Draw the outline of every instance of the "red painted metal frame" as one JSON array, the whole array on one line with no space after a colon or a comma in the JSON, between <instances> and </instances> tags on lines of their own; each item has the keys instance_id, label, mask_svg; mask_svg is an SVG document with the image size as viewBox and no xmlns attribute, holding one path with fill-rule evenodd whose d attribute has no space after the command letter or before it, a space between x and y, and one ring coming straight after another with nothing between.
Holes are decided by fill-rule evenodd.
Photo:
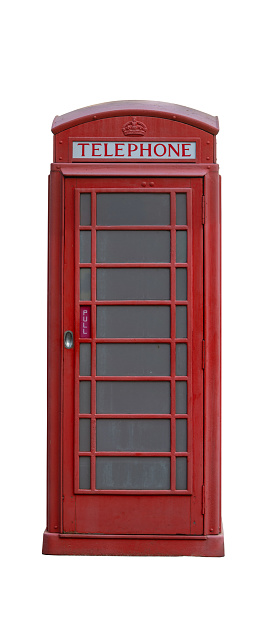
<instances>
[{"instance_id":1,"label":"red painted metal frame","mask_svg":"<svg viewBox=\"0 0 275 626\"><path fill-rule=\"evenodd\" d=\"M61 440L62 426L62 396L63 364L62 360L63 348L62 326L63 294L63 229L64 179L60 172L51 173L49 181L49 212L48 227L49 239L48 262L48 352L47 356L48 366L47 389L48 400L47 415L47 531L53 533L61 529L61 478L62 456Z\"/></svg>"},{"instance_id":2,"label":"red painted metal frame","mask_svg":"<svg viewBox=\"0 0 275 626\"><path fill-rule=\"evenodd\" d=\"M91 189L92 219L93 223L89 226L80 226L79 214L80 208L80 194L90 191L86 188L77 188L75 202L76 207L75 216L75 347L75 367L77 372L79 368L79 344L84 342L79 339L79 307L83 304L91 307L93 311L92 318L92 326L94 333L96 326L96 306L101 305L134 305L143 306L144 304L169 306L171 311L171 338L116 338L100 339L95 336L87 341L92 347L92 371L96 371L96 345L104 343L169 343L171 347L171 371L170 376L103 376L93 375L81 377L78 380L91 380L91 402L92 408L91 415L92 433L91 451L79 453L78 438L78 420L76 420L75 439L75 493L87 494L96 493L114 495L121 494L122 490L95 490L95 457L104 456L136 456L136 453L124 452L98 452L95 448L94 436L96 425L96 420L112 417L112 415L96 414L96 409L94 401L96 394L95 385L97 380L116 380L169 381L171 385L171 414L161 416L171 421L171 452L153 452L143 453L139 456L160 457L168 456L171 460L171 490L146 490L147 495L163 493L178 495L192 493L192 447L189 443L187 452L175 452L175 419L183 418L187 419L188 434L188 442L192 442L192 338L191 315L188 315L188 327L187 338L181 339L176 337L175 303L179 305L186 305L190 309L192 301L192 266L191 257L192 215L191 200L192 190L188 188L177 188L172 193L170 188L161 188L161 193L169 194L171 206L171 221L173 225L160 226L156 225L122 226L97 226L95 221L97 192L105 192L112 193L117 192L117 188L101 187ZM116 268L127 267L140 267L161 268L166 267L170 269L171 299L160 301L97 301L95 292L96 288L94 273L100 267ZM168 231L171 235L171 258L170 263L98 263L96 259L96 232L108 230ZM91 268L92 276L92 300L84 302L79 300L79 274L77 269L82 267ZM175 382L181 380L188 381L188 413L184 415L177 414L175 408ZM80 230L88 230L92 232L92 256L91 263L79 263L79 234ZM185 343L188 347L188 371L186 376L180 376L175 374L175 348L178 343ZM188 277L187 284L188 288L187 301L176 300L175 288L176 282L175 272L177 267L188 268ZM79 456L86 456L91 458L91 489L87 490L79 489ZM187 476L188 485L186 490L176 490L175 485L176 478L175 465L177 457L186 457L188 461ZM176 235L177 231L185 231L188 235L188 242L187 247L188 257L186 263L176 262L175 254L176 248ZM185 193L187 197L187 225L176 224L176 193ZM78 415L79 397L79 384L76 376L75 381L75 415ZM135 495L144 494L144 490L123 490L123 492ZM144 418L148 417L152 419L161 417L153 414L147 415L142 414L135 417ZM115 416L121 418L133 418L133 415L121 414ZM150 194L159 193L159 188L146 190ZM144 193L144 188L137 187L133 193ZM129 193L129 188L120 189L120 193ZM82 414L79 418L90 418L90 414Z\"/></svg>"},{"instance_id":3,"label":"red painted metal frame","mask_svg":"<svg viewBox=\"0 0 275 626\"><path fill-rule=\"evenodd\" d=\"M49 245L48 268L48 471L47 528L44 534L43 554L102 554L223 556L224 552L221 518L221 456L220 447L221 425L220 386L221 348L220 343L221 319L220 181L215 158L215 136L219 130L217 118L172 105L160 103L128 102L94 106L56 119L52 127L55 137L55 158L57 162L52 165L49 186ZM204 440L203 487L202 498L191 505L202 509L204 520L203 535L145 534L104 534L96 535L75 533L74 526L69 533L62 533L64 504L62 468L64 463L61 436L66 405L73 401L73 391L69 391L69 397L63 393L63 288L63 262L69 259L68 251L64 247L64 185L68 177L76 187L78 176L84 182L87 177L94 178L99 176L114 177L119 184L120 177L142 177L147 188L152 177L165 177L172 182L179 177L186 179L202 178L204 182L205 208L204 239L204 339L205 344L204 367ZM203 163L99 163L60 163L67 160L69 137L84 137L117 136L124 120L135 114L143 121L154 124L155 136L168 138L198 136L202 142L202 153ZM75 502L66 500L67 516L75 519ZM71 373L75 372L73 351L66 351L71 353ZM194 457L194 469L198 461ZM72 478L66 477L68 485ZM73 445L69 438L66 444ZM73 483L68 486L73 492Z\"/></svg>"},{"instance_id":4,"label":"red painted metal frame","mask_svg":"<svg viewBox=\"0 0 275 626\"><path fill-rule=\"evenodd\" d=\"M205 534L217 534L222 532L221 511L221 213L220 190L220 179L216 172L211 171L205 178L205 216L204 239L205 252L204 257L204 326L205 348L204 390L204 411L205 421L204 450L205 458L204 462L205 504Z\"/></svg>"},{"instance_id":5,"label":"red painted metal frame","mask_svg":"<svg viewBox=\"0 0 275 626\"><path fill-rule=\"evenodd\" d=\"M175 178L203 178L208 175L215 172L218 174L219 169L217 164L182 164L175 163L171 164L165 163L148 163L146 164L142 163L95 163L91 164L79 163L66 163L62 164L54 163L51 166L51 172L60 171L64 177L78 178L81 177L111 177L116 178L137 177L143 177L145 185L149 187L149 183L152 178L164 178L173 180Z\"/></svg>"}]
</instances>

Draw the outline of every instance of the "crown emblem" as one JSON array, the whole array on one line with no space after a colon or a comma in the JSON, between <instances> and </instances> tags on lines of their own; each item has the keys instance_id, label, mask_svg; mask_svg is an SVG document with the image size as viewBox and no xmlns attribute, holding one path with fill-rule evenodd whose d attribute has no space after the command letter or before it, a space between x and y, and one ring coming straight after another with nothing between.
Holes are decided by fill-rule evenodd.
<instances>
[{"instance_id":1,"label":"crown emblem","mask_svg":"<svg viewBox=\"0 0 275 626\"><path fill-rule=\"evenodd\" d=\"M137 121L136 117L133 117L132 121L126 123L122 128L124 135L143 135L146 133L147 129L146 125L143 123L139 121Z\"/></svg>"}]
</instances>

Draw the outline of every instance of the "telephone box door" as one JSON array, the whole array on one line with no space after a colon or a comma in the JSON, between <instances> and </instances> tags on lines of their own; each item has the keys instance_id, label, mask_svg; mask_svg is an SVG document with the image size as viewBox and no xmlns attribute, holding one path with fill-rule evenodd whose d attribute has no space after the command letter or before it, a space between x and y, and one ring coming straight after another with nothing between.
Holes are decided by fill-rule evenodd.
<instances>
[{"instance_id":1,"label":"telephone box door","mask_svg":"<svg viewBox=\"0 0 275 626\"><path fill-rule=\"evenodd\" d=\"M64 256L64 358L62 452L63 533L168 534L199 535L203 533L202 496L203 474L203 245L202 206L203 183L201 178L93 178L67 178L65 182Z\"/></svg>"}]
</instances>

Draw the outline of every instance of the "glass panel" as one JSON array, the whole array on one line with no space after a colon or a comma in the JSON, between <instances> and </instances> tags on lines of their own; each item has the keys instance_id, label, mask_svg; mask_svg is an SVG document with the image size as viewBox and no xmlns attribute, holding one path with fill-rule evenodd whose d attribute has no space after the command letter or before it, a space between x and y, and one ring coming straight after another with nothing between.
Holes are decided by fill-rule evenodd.
<instances>
[{"instance_id":1,"label":"glass panel","mask_svg":"<svg viewBox=\"0 0 275 626\"><path fill-rule=\"evenodd\" d=\"M187 223L187 216L186 205L187 207L186 198L186 193L177 193L176 196L176 224L181 225L186 225Z\"/></svg>"},{"instance_id":2,"label":"glass panel","mask_svg":"<svg viewBox=\"0 0 275 626\"><path fill-rule=\"evenodd\" d=\"M81 268L80 271L80 300L84 301L89 300L87 301L91 300L91 270L88 268Z\"/></svg>"},{"instance_id":3,"label":"glass panel","mask_svg":"<svg viewBox=\"0 0 275 626\"><path fill-rule=\"evenodd\" d=\"M187 452L187 420L185 419L176 419L176 451L179 452Z\"/></svg>"},{"instance_id":4,"label":"glass panel","mask_svg":"<svg viewBox=\"0 0 275 626\"><path fill-rule=\"evenodd\" d=\"M90 479L90 457L80 457L79 460L79 488L82 489L90 489L91 484Z\"/></svg>"},{"instance_id":5,"label":"glass panel","mask_svg":"<svg viewBox=\"0 0 275 626\"><path fill-rule=\"evenodd\" d=\"M124 231L97 231L97 262L102 263L170 263L170 231Z\"/></svg>"},{"instance_id":6,"label":"glass panel","mask_svg":"<svg viewBox=\"0 0 275 626\"><path fill-rule=\"evenodd\" d=\"M97 195L97 225L166 225L170 224L170 194L164 193L101 193Z\"/></svg>"},{"instance_id":7,"label":"glass panel","mask_svg":"<svg viewBox=\"0 0 275 626\"><path fill-rule=\"evenodd\" d=\"M80 196L80 225L91 225L91 194L89 193L81 193Z\"/></svg>"},{"instance_id":8,"label":"glass panel","mask_svg":"<svg viewBox=\"0 0 275 626\"><path fill-rule=\"evenodd\" d=\"M155 452L170 452L170 419L121 419L117 418L115 419L97 419L96 431L97 451L115 451L120 452L124 451Z\"/></svg>"},{"instance_id":9,"label":"glass panel","mask_svg":"<svg viewBox=\"0 0 275 626\"><path fill-rule=\"evenodd\" d=\"M187 458L185 457L177 457L176 460L176 489L186 490L187 488Z\"/></svg>"},{"instance_id":10,"label":"glass panel","mask_svg":"<svg viewBox=\"0 0 275 626\"><path fill-rule=\"evenodd\" d=\"M79 368L79 375L82 376L90 376L91 374L91 344L88 344L80 343L80 347Z\"/></svg>"},{"instance_id":11,"label":"glass panel","mask_svg":"<svg viewBox=\"0 0 275 626\"><path fill-rule=\"evenodd\" d=\"M91 231L80 231L80 263L91 263Z\"/></svg>"},{"instance_id":12,"label":"glass panel","mask_svg":"<svg viewBox=\"0 0 275 626\"><path fill-rule=\"evenodd\" d=\"M176 338L186 338L187 336L187 306L185 305L179 305L177 306L176 307Z\"/></svg>"},{"instance_id":13,"label":"glass panel","mask_svg":"<svg viewBox=\"0 0 275 626\"><path fill-rule=\"evenodd\" d=\"M170 345L164 344L142 344L138 343L122 344L97 344L97 376L170 376Z\"/></svg>"},{"instance_id":14,"label":"glass panel","mask_svg":"<svg viewBox=\"0 0 275 626\"><path fill-rule=\"evenodd\" d=\"M176 345L176 375L179 376L187 376L187 344L183 343L181 343Z\"/></svg>"},{"instance_id":15,"label":"glass panel","mask_svg":"<svg viewBox=\"0 0 275 626\"><path fill-rule=\"evenodd\" d=\"M187 300L187 269L185 268L177 268L176 271L176 299L179 300Z\"/></svg>"},{"instance_id":16,"label":"glass panel","mask_svg":"<svg viewBox=\"0 0 275 626\"><path fill-rule=\"evenodd\" d=\"M97 384L97 414L166 414L170 413L170 382L165 381L161 382L156 381L152 382L134 381L125 382L109 381L99 381Z\"/></svg>"},{"instance_id":17,"label":"glass panel","mask_svg":"<svg viewBox=\"0 0 275 626\"><path fill-rule=\"evenodd\" d=\"M176 262L179 263L187 263L187 231L177 231L176 236Z\"/></svg>"},{"instance_id":18,"label":"glass panel","mask_svg":"<svg viewBox=\"0 0 275 626\"><path fill-rule=\"evenodd\" d=\"M97 338L125 338L129 337L144 338L166 338L170 337L170 306L152 305L142 306L137 305L131 306L127 305L123 306L109 306L97 306ZM177 308L187 308L182 306Z\"/></svg>"},{"instance_id":19,"label":"glass panel","mask_svg":"<svg viewBox=\"0 0 275 626\"><path fill-rule=\"evenodd\" d=\"M91 382L89 381L80 381L79 386L79 410L80 414L90 414L91 412Z\"/></svg>"},{"instance_id":20,"label":"glass panel","mask_svg":"<svg viewBox=\"0 0 275 626\"><path fill-rule=\"evenodd\" d=\"M91 450L91 420L87 418L81 418L79 421L79 450L82 452L86 452Z\"/></svg>"},{"instance_id":21,"label":"glass panel","mask_svg":"<svg viewBox=\"0 0 275 626\"><path fill-rule=\"evenodd\" d=\"M97 269L97 300L166 300L170 299L170 270L167 268L157 269L159 268L117 268L107 269Z\"/></svg>"},{"instance_id":22,"label":"glass panel","mask_svg":"<svg viewBox=\"0 0 275 626\"><path fill-rule=\"evenodd\" d=\"M96 488L112 490L119 489L129 489L134 490L138 489L147 490L153 490L170 489L170 458L164 457L149 457L145 458L127 457L97 457L96 462Z\"/></svg>"},{"instance_id":23,"label":"glass panel","mask_svg":"<svg viewBox=\"0 0 275 626\"><path fill-rule=\"evenodd\" d=\"M177 381L176 384L176 413L179 414L187 414L187 382L185 381Z\"/></svg>"}]
</instances>

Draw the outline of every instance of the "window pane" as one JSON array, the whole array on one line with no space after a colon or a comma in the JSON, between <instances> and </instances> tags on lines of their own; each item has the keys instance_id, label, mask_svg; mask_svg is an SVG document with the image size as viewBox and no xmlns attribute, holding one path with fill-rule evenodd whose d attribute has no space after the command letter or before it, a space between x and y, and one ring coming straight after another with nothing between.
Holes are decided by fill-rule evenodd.
<instances>
[{"instance_id":1,"label":"window pane","mask_svg":"<svg viewBox=\"0 0 275 626\"><path fill-rule=\"evenodd\" d=\"M97 387L97 414L166 414L170 413L170 382L165 381L161 382L155 381L151 382L135 381L124 382L110 381L98 381L96 385Z\"/></svg>"},{"instance_id":2,"label":"window pane","mask_svg":"<svg viewBox=\"0 0 275 626\"><path fill-rule=\"evenodd\" d=\"M80 263L91 263L91 231L80 231Z\"/></svg>"},{"instance_id":3,"label":"window pane","mask_svg":"<svg viewBox=\"0 0 275 626\"><path fill-rule=\"evenodd\" d=\"M91 194L89 193L81 193L80 196L80 225L91 225Z\"/></svg>"},{"instance_id":4,"label":"window pane","mask_svg":"<svg viewBox=\"0 0 275 626\"><path fill-rule=\"evenodd\" d=\"M170 376L170 345L164 344L142 344L138 343L122 344L97 344L97 376Z\"/></svg>"},{"instance_id":5,"label":"window pane","mask_svg":"<svg viewBox=\"0 0 275 626\"><path fill-rule=\"evenodd\" d=\"M179 338L186 338L187 336L187 306L185 305L180 305L176 306L176 337Z\"/></svg>"},{"instance_id":6,"label":"window pane","mask_svg":"<svg viewBox=\"0 0 275 626\"><path fill-rule=\"evenodd\" d=\"M170 419L121 419L117 418L115 419L97 419L96 431L97 451L117 451L162 452L170 452Z\"/></svg>"},{"instance_id":7,"label":"window pane","mask_svg":"<svg viewBox=\"0 0 275 626\"><path fill-rule=\"evenodd\" d=\"M176 299L179 300L187 300L187 269L185 268L177 268L176 271Z\"/></svg>"},{"instance_id":8,"label":"window pane","mask_svg":"<svg viewBox=\"0 0 275 626\"><path fill-rule=\"evenodd\" d=\"M90 451L91 447L91 423L90 419L86 418L81 418L79 421L79 450L82 452Z\"/></svg>"},{"instance_id":9,"label":"window pane","mask_svg":"<svg viewBox=\"0 0 275 626\"><path fill-rule=\"evenodd\" d=\"M91 344L87 344L81 343L80 346L80 357L79 372L80 376L90 376L91 374Z\"/></svg>"},{"instance_id":10,"label":"window pane","mask_svg":"<svg viewBox=\"0 0 275 626\"><path fill-rule=\"evenodd\" d=\"M90 414L91 412L91 385L90 381L80 381L79 386L79 410L80 414Z\"/></svg>"},{"instance_id":11,"label":"window pane","mask_svg":"<svg viewBox=\"0 0 275 626\"><path fill-rule=\"evenodd\" d=\"M97 262L102 263L170 263L170 231L124 231L97 231Z\"/></svg>"},{"instance_id":12,"label":"window pane","mask_svg":"<svg viewBox=\"0 0 275 626\"><path fill-rule=\"evenodd\" d=\"M187 224L186 213L186 193L177 193L176 196L176 224L181 225L185 225Z\"/></svg>"},{"instance_id":13,"label":"window pane","mask_svg":"<svg viewBox=\"0 0 275 626\"><path fill-rule=\"evenodd\" d=\"M179 263L187 263L187 231L177 231L176 236L176 262Z\"/></svg>"},{"instance_id":14,"label":"window pane","mask_svg":"<svg viewBox=\"0 0 275 626\"><path fill-rule=\"evenodd\" d=\"M170 306L152 305L142 306L137 305L131 306L127 305L123 306L97 306L97 338L125 338L129 337L144 338L166 338L170 337ZM179 308L187 308L185 307L176 307Z\"/></svg>"},{"instance_id":15,"label":"window pane","mask_svg":"<svg viewBox=\"0 0 275 626\"><path fill-rule=\"evenodd\" d=\"M179 414L187 414L187 382L185 381L177 381L176 384L176 413Z\"/></svg>"},{"instance_id":16,"label":"window pane","mask_svg":"<svg viewBox=\"0 0 275 626\"><path fill-rule=\"evenodd\" d=\"M80 271L80 300L82 301L91 300L91 270L88 268L81 268Z\"/></svg>"},{"instance_id":17,"label":"window pane","mask_svg":"<svg viewBox=\"0 0 275 626\"><path fill-rule=\"evenodd\" d=\"M176 459L176 489L186 490L187 488L187 458L185 457L179 457L177 458Z\"/></svg>"},{"instance_id":18,"label":"window pane","mask_svg":"<svg viewBox=\"0 0 275 626\"><path fill-rule=\"evenodd\" d=\"M170 272L168 268L121 268L117 268L107 269L97 269L97 300L166 300L170 299Z\"/></svg>"},{"instance_id":19,"label":"window pane","mask_svg":"<svg viewBox=\"0 0 275 626\"><path fill-rule=\"evenodd\" d=\"M99 193L97 196L97 225L166 225L170 224L170 194L164 193Z\"/></svg>"},{"instance_id":20,"label":"window pane","mask_svg":"<svg viewBox=\"0 0 275 626\"><path fill-rule=\"evenodd\" d=\"M187 420L185 419L176 419L176 451L179 452L187 452Z\"/></svg>"},{"instance_id":21,"label":"window pane","mask_svg":"<svg viewBox=\"0 0 275 626\"><path fill-rule=\"evenodd\" d=\"M187 376L187 344L183 343L176 345L176 375L179 376Z\"/></svg>"},{"instance_id":22,"label":"window pane","mask_svg":"<svg viewBox=\"0 0 275 626\"><path fill-rule=\"evenodd\" d=\"M79 460L79 488L82 489L90 489L91 484L90 481L90 457L80 457Z\"/></svg>"},{"instance_id":23,"label":"window pane","mask_svg":"<svg viewBox=\"0 0 275 626\"><path fill-rule=\"evenodd\" d=\"M138 489L147 490L153 490L170 489L170 458L154 457L141 458L131 457L97 457L96 462L96 489L129 489L134 490Z\"/></svg>"}]
</instances>

